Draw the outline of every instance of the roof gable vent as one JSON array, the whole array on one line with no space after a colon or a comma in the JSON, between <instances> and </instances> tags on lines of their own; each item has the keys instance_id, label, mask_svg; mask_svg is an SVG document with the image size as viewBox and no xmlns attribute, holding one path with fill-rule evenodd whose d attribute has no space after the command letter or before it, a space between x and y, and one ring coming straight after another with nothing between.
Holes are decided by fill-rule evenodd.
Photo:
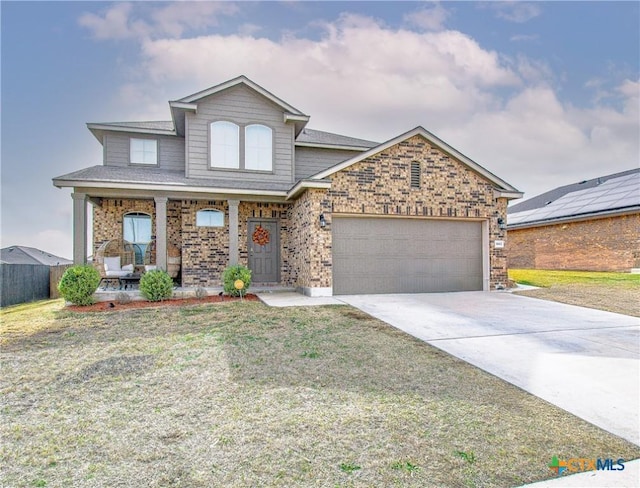
<instances>
[{"instance_id":1,"label":"roof gable vent","mask_svg":"<svg viewBox=\"0 0 640 488\"><path fill-rule=\"evenodd\" d=\"M420 189L420 184L421 164L417 161L411 162L410 175L410 187L413 189Z\"/></svg>"}]
</instances>

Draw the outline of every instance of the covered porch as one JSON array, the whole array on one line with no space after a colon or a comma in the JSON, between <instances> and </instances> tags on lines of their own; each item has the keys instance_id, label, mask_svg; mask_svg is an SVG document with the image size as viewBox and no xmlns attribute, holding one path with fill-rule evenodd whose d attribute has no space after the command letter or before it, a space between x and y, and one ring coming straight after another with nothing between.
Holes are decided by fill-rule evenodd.
<instances>
[{"instance_id":1,"label":"covered porch","mask_svg":"<svg viewBox=\"0 0 640 488\"><path fill-rule=\"evenodd\" d=\"M76 187L73 194L73 254L75 264L87 263L87 248L95 256L100 246L111 239L125 239L127 231L125 220L132 215L147 217L149 228L141 247L154 243L151 263L136 261L135 272L144 272L144 264L152 264L157 268L167 271L170 266L170 249L179 249L181 264L181 273L178 285L185 288L215 288L219 286L221 273L228 265L241 264L251 267L257 279L253 282L271 286L293 287L288 252L288 216L290 205L281 198L266 202L254 196L230 195L204 195L111 191L84 191ZM262 262L257 257L269 247L273 258L268 273L260 274ZM255 234L260 236L262 245L254 245ZM91 222L89 211L93 217L91 238L88 232ZM102 265L94 260L94 266Z\"/></svg>"}]
</instances>

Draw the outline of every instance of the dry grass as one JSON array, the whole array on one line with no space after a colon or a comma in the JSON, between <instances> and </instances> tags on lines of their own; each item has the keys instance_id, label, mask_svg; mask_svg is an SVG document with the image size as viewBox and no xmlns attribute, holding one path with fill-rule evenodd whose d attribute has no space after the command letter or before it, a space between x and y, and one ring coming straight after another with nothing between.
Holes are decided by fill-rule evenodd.
<instances>
[{"instance_id":1,"label":"dry grass","mask_svg":"<svg viewBox=\"0 0 640 488\"><path fill-rule=\"evenodd\" d=\"M509 271L509 277L519 283L543 287L539 289L516 292L522 295L564 303L640 317L640 274L595 272L535 270L523 270L515 269Z\"/></svg>"},{"instance_id":2,"label":"dry grass","mask_svg":"<svg viewBox=\"0 0 640 488\"><path fill-rule=\"evenodd\" d=\"M547 465L553 457L638 458L640 449L463 362L406 335L350 307L271 309L259 303L231 303L221 305L79 314L68 313L58 301L2 311L2 485L14 487L64 487L143 486L147 487L340 486L511 486L552 477Z\"/></svg>"}]
</instances>

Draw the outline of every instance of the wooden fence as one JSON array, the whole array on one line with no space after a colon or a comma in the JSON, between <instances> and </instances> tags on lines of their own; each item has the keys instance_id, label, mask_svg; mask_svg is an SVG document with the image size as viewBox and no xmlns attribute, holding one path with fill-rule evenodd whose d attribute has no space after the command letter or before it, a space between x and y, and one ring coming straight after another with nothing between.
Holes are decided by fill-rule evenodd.
<instances>
[{"instance_id":1,"label":"wooden fence","mask_svg":"<svg viewBox=\"0 0 640 488\"><path fill-rule=\"evenodd\" d=\"M51 266L50 269L49 283L50 289L49 297L53 299L60 297L57 287L57 285L65 271L73 265L60 265L56 266Z\"/></svg>"},{"instance_id":2,"label":"wooden fence","mask_svg":"<svg viewBox=\"0 0 640 488\"><path fill-rule=\"evenodd\" d=\"M25 264L0 264L0 307L49 298L59 298L57 284L64 272L70 265L53 266Z\"/></svg>"}]
</instances>

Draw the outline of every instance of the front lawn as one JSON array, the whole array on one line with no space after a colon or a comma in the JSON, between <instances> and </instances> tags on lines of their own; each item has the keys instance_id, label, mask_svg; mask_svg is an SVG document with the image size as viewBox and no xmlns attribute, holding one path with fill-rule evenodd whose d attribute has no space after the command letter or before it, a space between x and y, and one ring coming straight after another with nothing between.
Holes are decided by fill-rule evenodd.
<instances>
[{"instance_id":1,"label":"front lawn","mask_svg":"<svg viewBox=\"0 0 640 488\"><path fill-rule=\"evenodd\" d=\"M251 302L94 313L74 313L64 310L60 300L2 309L2 419L1 426L2 486L91 487L114 486L174 487L335 486L491 486L508 487L553 477L548 465L552 458L640 458L639 448L348 306L278 309Z\"/></svg>"},{"instance_id":2,"label":"front lawn","mask_svg":"<svg viewBox=\"0 0 640 488\"><path fill-rule=\"evenodd\" d=\"M555 285L580 284L586 284L625 287L636 287L640 285L640 274L608 272L575 271L553 270L523 269L509 269L509 278L519 283L541 287L550 287Z\"/></svg>"},{"instance_id":3,"label":"front lawn","mask_svg":"<svg viewBox=\"0 0 640 488\"><path fill-rule=\"evenodd\" d=\"M520 269L509 269L509 278L521 284L537 286L542 288L535 290L520 291L516 293L532 297L549 300L640 317L640 274L604 272L571 271Z\"/></svg>"}]
</instances>

